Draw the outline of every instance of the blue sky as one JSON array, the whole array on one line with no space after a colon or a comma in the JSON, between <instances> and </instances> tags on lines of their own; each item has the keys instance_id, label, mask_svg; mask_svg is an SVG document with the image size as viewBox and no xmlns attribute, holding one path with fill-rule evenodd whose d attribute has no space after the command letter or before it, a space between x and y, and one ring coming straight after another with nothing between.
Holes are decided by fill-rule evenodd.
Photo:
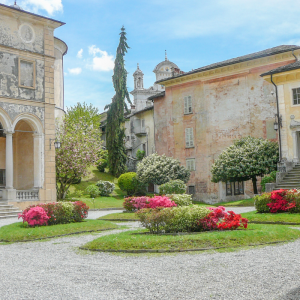
<instances>
[{"instance_id":1,"label":"blue sky","mask_svg":"<svg viewBox=\"0 0 300 300\"><path fill-rule=\"evenodd\" d=\"M55 30L55 36L65 41L70 49L64 59L65 79L65 105L70 106L80 102L92 103L102 111L104 106L111 101L114 92L111 78L115 54L119 39L120 28L124 25L126 29L130 49L125 57L128 74L127 86L130 92L133 88L133 79L132 75L138 62L144 74L144 87L150 87L155 80L153 70L156 65L164 59L164 50L167 50L168 58L179 66L183 71L187 71L216 62L247 54L283 44L300 44L300 5L297 1L285 0L213 0L209 1L197 0L85 0L18 0L18 5L27 10L65 22L67 24ZM13 0L0 0L2 4L13 5Z\"/></svg>"}]
</instances>

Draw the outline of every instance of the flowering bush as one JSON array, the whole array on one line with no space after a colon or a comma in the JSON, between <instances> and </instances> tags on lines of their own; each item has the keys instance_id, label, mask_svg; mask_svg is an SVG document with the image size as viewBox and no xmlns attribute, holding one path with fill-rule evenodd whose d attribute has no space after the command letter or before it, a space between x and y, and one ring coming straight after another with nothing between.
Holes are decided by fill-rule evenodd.
<instances>
[{"instance_id":1,"label":"flowering bush","mask_svg":"<svg viewBox=\"0 0 300 300\"><path fill-rule=\"evenodd\" d=\"M189 180L190 175L190 171L183 166L181 166L180 161L176 159L162 155L161 156L155 153L146 157L142 161L137 164L137 176L140 181L144 183L150 183L160 185L165 183L171 180L179 179L185 182Z\"/></svg>"},{"instance_id":2,"label":"flowering bush","mask_svg":"<svg viewBox=\"0 0 300 300\"><path fill-rule=\"evenodd\" d=\"M115 187L114 183L107 181L101 181L101 180L96 183L96 186L98 186L100 195L103 196L109 196L109 194L110 194L114 191Z\"/></svg>"},{"instance_id":3,"label":"flowering bush","mask_svg":"<svg viewBox=\"0 0 300 300\"><path fill-rule=\"evenodd\" d=\"M161 195L170 194L184 194L186 191L186 187L185 183L181 180L177 179L178 180L172 180L160 186L159 189Z\"/></svg>"},{"instance_id":4,"label":"flowering bush","mask_svg":"<svg viewBox=\"0 0 300 300\"><path fill-rule=\"evenodd\" d=\"M186 194L173 194L169 195L165 195L177 204L177 206L188 206L192 204L192 195Z\"/></svg>"},{"instance_id":5,"label":"flowering bush","mask_svg":"<svg viewBox=\"0 0 300 300\"><path fill-rule=\"evenodd\" d=\"M228 212L225 211L225 207L221 206L218 207L214 208L213 207L208 209L211 211L205 218L201 219L197 222L198 228L198 229L207 230L223 230L232 229L230 230L236 229L240 227L242 227L246 229L248 225L248 221L246 218L242 218L240 214L236 214L232 211L228 211Z\"/></svg>"},{"instance_id":6,"label":"flowering bush","mask_svg":"<svg viewBox=\"0 0 300 300\"><path fill-rule=\"evenodd\" d=\"M18 217L23 219L23 222L28 222L29 226L28 218L28 214L33 208L38 209L39 212L41 208L44 211L47 217L47 225L65 224L72 222L79 222L86 218L88 214L88 210L89 208L84 202L80 201L74 202L59 202L55 203L39 204L30 206L23 211L21 215L20 213ZM40 224L35 224L38 225Z\"/></svg>"},{"instance_id":7,"label":"flowering bush","mask_svg":"<svg viewBox=\"0 0 300 300\"><path fill-rule=\"evenodd\" d=\"M136 197L126 198L124 201L123 206L126 210L131 211L139 210L145 208L169 207L171 207L177 206L176 203L165 196L156 196L152 198L146 197L147 196L144 196L140 197Z\"/></svg>"},{"instance_id":8,"label":"flowering bush","mask_svg":"<svg viewBox=\"0 0 300 300\"><path fill-rule=\"evenodd\" d=\"M49 218L46 213L44 209L41 207L31 207L28 211L24 211L21 215L20 213L18 218L22 217L21 218L23 219L23 223L26 222L27 222L29 226L33 226L33 227L37 225L38 226L47 225L48 220Z\"/></svg>"},{"instance_id":9,"label":"flowering bush","mask_svg":"<svg viewBox=\"0 0 300 300\"><path fill-rule=\"evenodd\" d=\"M300 191L296 190L288 190L282 189L280 190L276 190L269 193L265 193L260 196L256 196L254 203L258 213L274 213L283 212L300 213Z\"/></svg>"},{"instance_id":10,"label":"flowering bush","mask_svg":"<svg viewBox=\"0 0 300 300\"><path fill-rule=\"evenodd\" d=\"M143 209L137 212L137 214L140 220L142 225L146 228L152 233L159 233L163 232L167 233L174 232L180 232L195 231L195 226L197 221L207 216L211 212L207 208L195 205L193 206L187 207L161 208L161 207L153 209Z\"/></svg>"},{"instance_id":11,"label":"flowering bush","mask_svg":"<svg viewBox=\"0 0 300 300\"><path fill-rule=\"evenodd\" d=\"M91 198L97 198L95 197L99 196L100 192L98 186L97 186L93 184L91 185L89 185L85 190L86 193L90 195Z\"/></svg>"}]
</instances>

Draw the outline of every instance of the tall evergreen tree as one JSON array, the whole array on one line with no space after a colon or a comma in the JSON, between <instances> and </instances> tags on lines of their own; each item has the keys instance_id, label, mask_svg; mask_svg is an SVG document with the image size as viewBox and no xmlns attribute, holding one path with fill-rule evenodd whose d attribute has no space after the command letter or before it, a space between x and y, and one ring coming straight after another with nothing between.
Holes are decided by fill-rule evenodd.
<instances>
[{"instance_id":1,"label":"tall evergreen tree","mask_svg":"<svg viewBox=\"0 0 300 300\"><path fill-rule=\"evenodd\" d=\"M121 29L120 37L120 41L117 49L113 77L113 85L115 90L115 94L110 105L107 106L108 110L107 117L107 128L106 132L107 140L106 144L108 152L108 164L111 174L117 177L126 171L126 163L127 157L124 142L125 137L124 128L122 128L122 124L124 121L124 111L128 111L127 105L124 98L131 104L126 84L127 82L127 72L125 68L125 64L124 57L129 47L126 41L127 40L124 25Z\"/></svg>"}]
</instances>

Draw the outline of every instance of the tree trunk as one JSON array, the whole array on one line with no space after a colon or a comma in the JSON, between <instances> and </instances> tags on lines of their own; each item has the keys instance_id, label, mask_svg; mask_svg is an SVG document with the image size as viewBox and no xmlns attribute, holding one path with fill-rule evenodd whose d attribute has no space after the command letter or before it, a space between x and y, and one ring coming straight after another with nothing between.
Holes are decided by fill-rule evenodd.
<instances>
[{"instance_id":1,"label":"tree trunk","mask_svg":"<svg viewBox=\"0 0 300 300\"><path fill-rule=\"evenodd\" d=\"M253 178L252 176L253 190L254 194L258 194L257 187L257 179L255 175Z\"/></svg>"}]
</instances>

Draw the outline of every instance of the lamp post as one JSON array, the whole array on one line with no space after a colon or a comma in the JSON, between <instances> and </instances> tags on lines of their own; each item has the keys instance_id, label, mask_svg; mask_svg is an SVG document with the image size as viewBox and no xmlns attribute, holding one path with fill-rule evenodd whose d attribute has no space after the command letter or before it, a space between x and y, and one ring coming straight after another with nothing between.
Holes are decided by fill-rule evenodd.
<instances>
[{"instance_id":1,"label":"lamp post","mask_svg":"<svg viewBox=\"0 0 300 300\"><path fill-rule=\"evenodd\" d=\"M51 149L51 145L53 141L55 141L54 144L55 149L60 149L61 147L61 142L55 139L50 139L50 151Z\"/></svg>"}]
</instances>

